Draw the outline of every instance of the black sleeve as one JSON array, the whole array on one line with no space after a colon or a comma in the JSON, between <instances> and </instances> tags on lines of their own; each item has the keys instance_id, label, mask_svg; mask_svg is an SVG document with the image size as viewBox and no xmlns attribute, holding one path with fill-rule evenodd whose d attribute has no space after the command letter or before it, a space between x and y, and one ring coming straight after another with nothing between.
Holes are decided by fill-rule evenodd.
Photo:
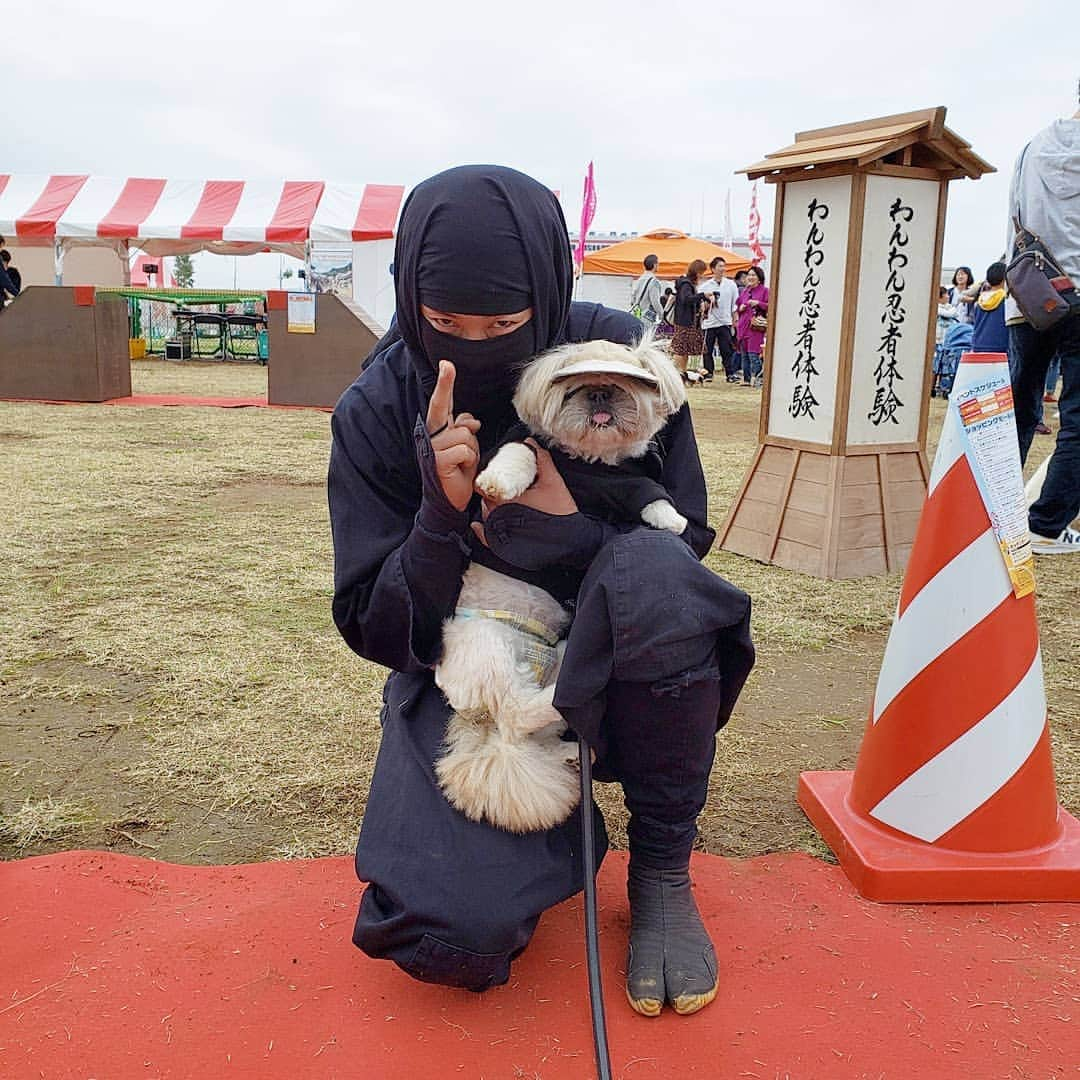
<instances>
[{"instance_id":1,"label":"black sleeve","mask_svg":"<svg viewBox=\"0 0 1080 1080\"><path fill-rule=\"evenodd\" d=\"M671 419L661 436L665 451L663 474L663 483L677 509L688 519L689 524L682 536L701 560L708 553L715 539L715 530L708 526L706 485L688 404L684 405Z\"/></svg>"},{"instance_id":2,"label":"black sleeve","mask_svg":"<svg viewBox=\"0 0 1080 1080\"><path fill-rule=\"evenodd\" d=\"M434 454L423 420L418 416L413 434L417 470L402 467L402 453L407 461L413 449L392 444L355 387L342 400L332 419L332 442L328 480L328 492L335 556L333 618L347 645L360 655L398 671L419 671L435 665L441 649L441 623L454 609L469 554L467 515L454 509L443 493L434 469Z\"/></svg>"}]
</instances>

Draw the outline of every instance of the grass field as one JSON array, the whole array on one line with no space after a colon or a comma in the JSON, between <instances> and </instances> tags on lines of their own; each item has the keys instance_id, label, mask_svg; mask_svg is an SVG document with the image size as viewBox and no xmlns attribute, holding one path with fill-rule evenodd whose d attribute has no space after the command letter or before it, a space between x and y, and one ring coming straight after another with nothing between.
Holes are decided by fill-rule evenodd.
<instances>
[{"instance_id":1,"label":"grass field","mask_svg":"<svg viewBox=\"0 0 1080 1080\"><path fill-rule=\"evenodd\" d=\"M343 646L329 618L332 562L324 483L329 437L327 414L297 410L104 407L0 403L0 455L7 512L0 519L5 565L0 588L0 854L7 857L77 846L106 846L182 861L226 861L345 852L353 844L375 758L382 670L354 656ZM851 766L899 587L899 576L830 583L715 552L707 564L752 594L759 663L735 718L722 735L709 805L701 823L701 846L725 854L824 849L793 803L799 769ZM1080 566L1061 557L1039 561L1040 616L1060 795L1068 808L1080 811L1080 666ZM759 392L718 385L692 391L715 524L721 522L754 451ZM248 396L265 392L266 369L255 366L147 363L134 364L132 392ZM618 843L624 824L616 788L601 795ZM1053 443L1041 438L1028 466L1034 468ZM935 402L933 434L942 412Z\"/></svg>"}]
</instances>

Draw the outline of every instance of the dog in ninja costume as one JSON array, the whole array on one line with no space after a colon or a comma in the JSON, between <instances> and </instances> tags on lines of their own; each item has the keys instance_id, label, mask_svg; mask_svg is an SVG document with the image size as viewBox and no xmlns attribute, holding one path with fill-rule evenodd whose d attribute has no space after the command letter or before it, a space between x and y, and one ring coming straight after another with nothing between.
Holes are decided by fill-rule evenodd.
<instances>
[{"instance_id":1,"label":"dog in ninja costume","mask_svg":"<svg viewBox=\"0 0 1080 1080\"><path fill-rule=\"evenodd\" d=\"M444 752L434 767L447 800L468 816L517 833L548 829L566 819L580 800L577 743L561 739L567 725L552 703L570 616L546 591L473 562L466 572L454 615L444 623L442 656L434 677L454 711L448 723ZM657 479L655 436L686 400L681 377L667 353L647 337L632 348L601 340L560 346L538 356L523 371L513 401L522 423L509 437L531 435L549 451L582 512L614 522L640 522L681 535L688 524ZM533 483L537 474L536 451L523 441L504 442L476 479L476 490L494 503L515 499Z\"/></svg>"}]
</instances>

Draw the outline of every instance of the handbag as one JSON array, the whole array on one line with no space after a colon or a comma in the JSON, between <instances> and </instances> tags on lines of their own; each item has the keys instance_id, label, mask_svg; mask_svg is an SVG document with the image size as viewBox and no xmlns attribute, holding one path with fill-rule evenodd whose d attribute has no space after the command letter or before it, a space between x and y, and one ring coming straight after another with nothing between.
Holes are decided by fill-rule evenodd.
<instances>
[{"instance_id":1,"label":"handbag","mask_svg":"<svg viewBox=\"0 0 1080 1080\"><path fill-rule=\"evenodd\" d=\"M1062 269L1039 236L1031 232L1022 224L1018 208L1013 218L1014 232L1014 254L1006 270L1005 277L1009 292L1026 321L1037 331L1047 331L1075 310L1080 310L1080 296L1073 281ZM1017 188L1027 150L1025 146L1018 169Z\"/></svg>"},{"instance_id":2,"label":"handbag","mask_svg":"<svg viewBox=\"0 0 1080 1080\"><path fill-rule=\"evenodd\" d=\"M750 328L756 331L765 331L768 326L768 321L766 316L758 314L755 314L750 321Z\"/></svg>"}]
</instances>

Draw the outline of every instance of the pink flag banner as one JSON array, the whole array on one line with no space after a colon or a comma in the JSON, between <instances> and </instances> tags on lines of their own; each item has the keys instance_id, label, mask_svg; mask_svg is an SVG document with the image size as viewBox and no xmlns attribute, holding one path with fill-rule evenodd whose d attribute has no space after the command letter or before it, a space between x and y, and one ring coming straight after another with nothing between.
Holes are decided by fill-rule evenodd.
<instances>
[{"instance_id":1,"label":"pink flag banner","mask_svg":"<svg viewBox=\"0 0 1080 1080\"><path fill-rule=\"evenodd\" d=\"M574 260L579 269L583 264L585 256L587 234L595 215L596 205L596 192L592 162L590 161L584 183L583 201L578 244L574 253Z\"/></svg>"},{"instance_id":2,"label":"pink flag banner","mask_svg":"<svg viewBox=\"0 0 1080 1080\"><path fill-rule=\"evenodd\" d=\"M748 244L754 264L759 264L765 261L765 252L761 246L759 237L760 231L761 219L757 203L757 181L753 181L752 192L749 214L748 229Z\"/></svg>"}]
</instances>

